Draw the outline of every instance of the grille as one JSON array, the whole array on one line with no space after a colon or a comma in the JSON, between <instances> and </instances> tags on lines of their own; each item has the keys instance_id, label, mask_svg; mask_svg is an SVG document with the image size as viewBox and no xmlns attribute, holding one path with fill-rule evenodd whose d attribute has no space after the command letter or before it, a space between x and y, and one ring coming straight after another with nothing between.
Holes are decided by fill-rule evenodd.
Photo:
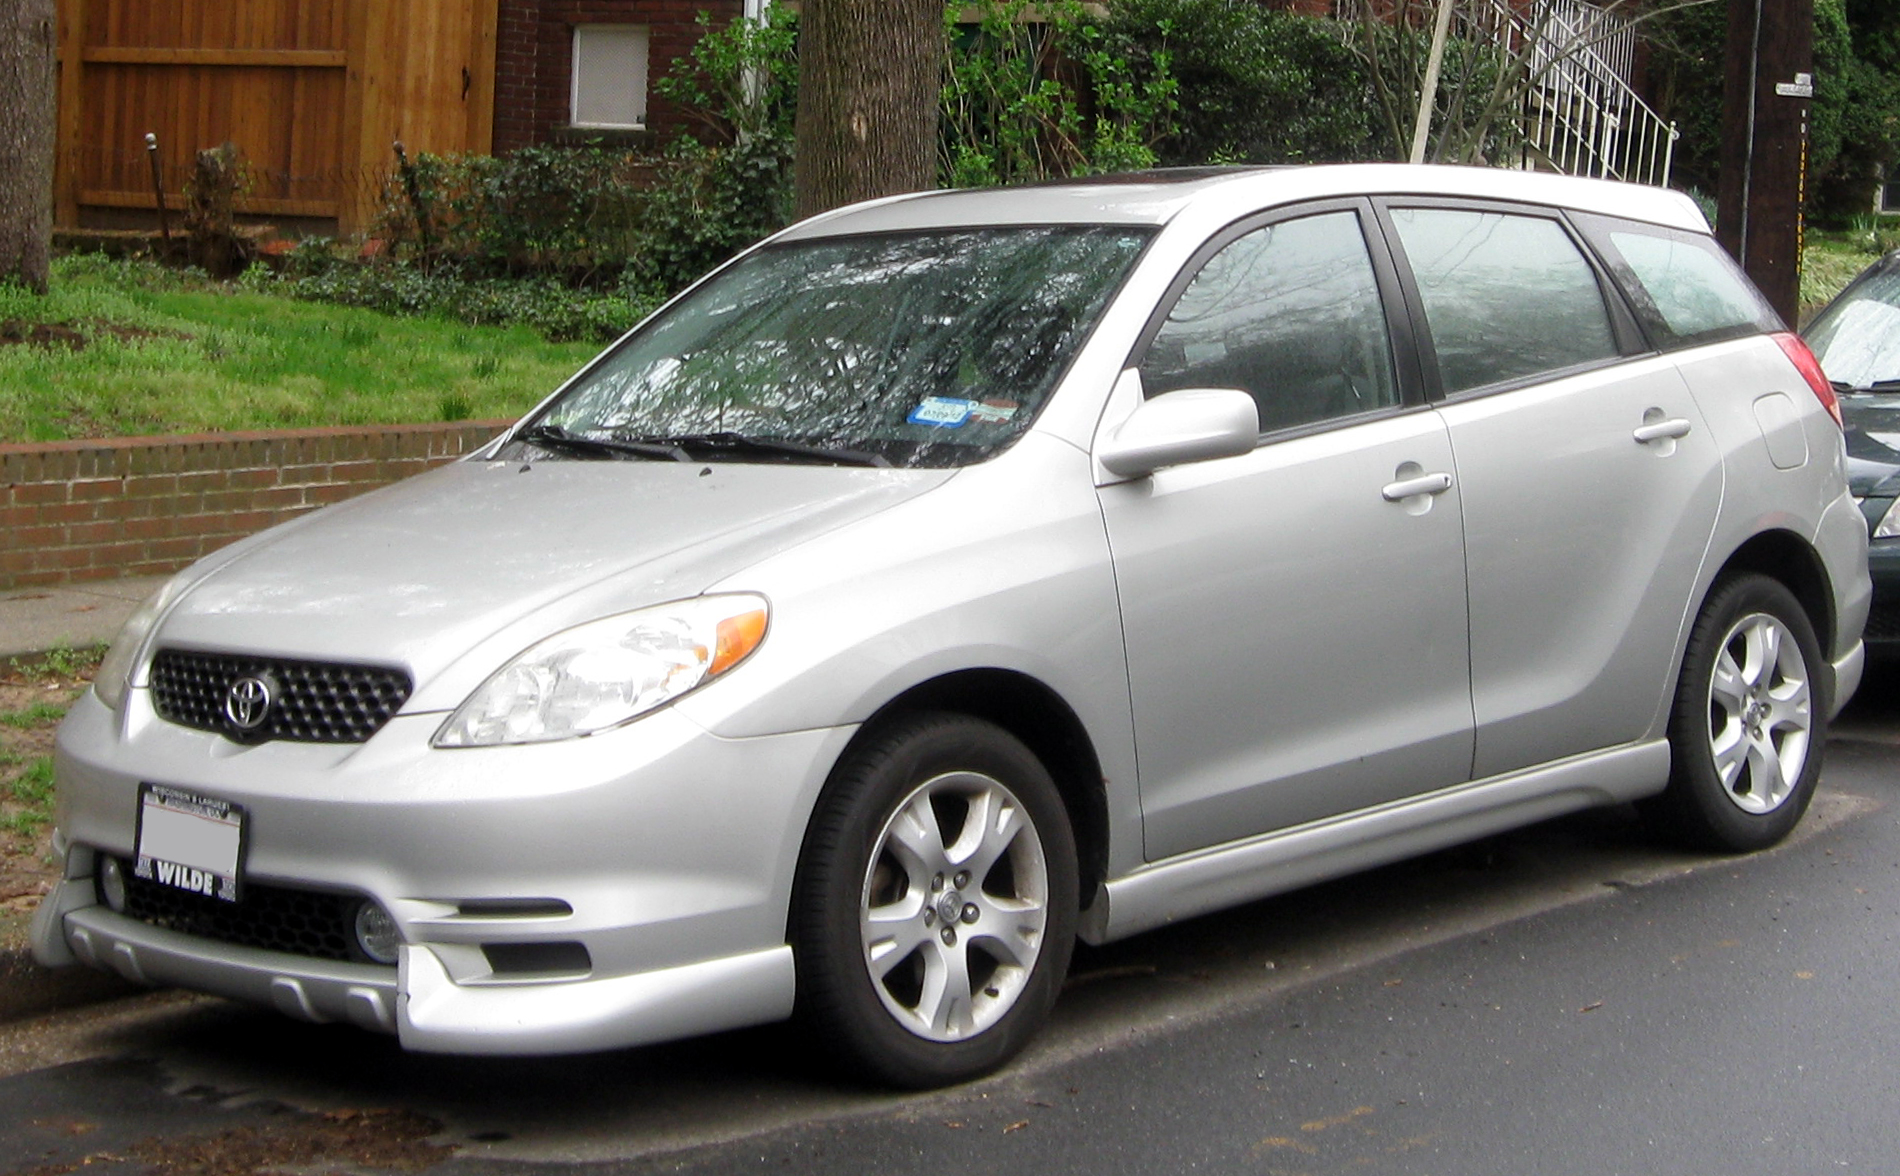
<instances>
[{"instance_id":1,"label":"grille","mask_svg":"<svg viewBox=\"0 0 1900 1176\"><path fill-rule=\"evenodd\" d=\"M1867 621L1863 639L1870 641L1889 641L1900 640L1900 603L1876 599Z\"/></svg>"},{"instance_id":2,"label":"grille","mask_svg":"<svg viewBox=\"0 0 1900 1176\"><path fill-rule=\"evenodd\" d=\"M407 700L413 685L405 672L389 668L166 650L159 651L151 667L154 707L163 719L185 726L217 732L248 743L271 740L330 743L366 742ZM235 682L248 677L267 681L273 697L259 726L243 731L226 716L226 701Z\"/></svg>"},{"instance_id":3,"label":"grille","mask_svg":"<svg viewBox=\"0 0 1900 1176\"><path fill-rule=\"evenodd\" d=\"M232 903L184 891L132 875L131 865L122 863L126 890L125 914L144 923L192 936L300 956L359 963L371 962L354 949L354 915L362 899L345 895L246 883L241 902Z\"/></svg>"}]
</instances>

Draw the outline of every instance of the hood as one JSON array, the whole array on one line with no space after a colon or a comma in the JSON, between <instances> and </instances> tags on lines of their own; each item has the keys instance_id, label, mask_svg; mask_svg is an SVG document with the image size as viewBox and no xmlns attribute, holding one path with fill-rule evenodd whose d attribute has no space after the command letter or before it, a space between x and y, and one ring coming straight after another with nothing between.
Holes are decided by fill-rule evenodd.
<instances>
[{"instance_id":1,"label":"hood","mask_svg":"<svg viewBox=\"0 0 1900 1176\"><path fill-rule=\"evenodd\" d=\"M1848 457L1848 474L1851 492L1858 497L1889 497L1900 495L1900 394L1882 393L1843 394L1840 398Z\"/></svg>"},{"instance_id":2,"label":"hood","mask_svg":"<svg viewBox=\"0 0 1900 1176\"><path fill-rule=\"evenodd\" d=\"M692 595L779 551L925 492L953 477L955 470L900 470L820 466L591 461L467 462L449 466L303 518L256 537L186 590L160 623L159 645L407 666L421 686L474 646L513 626L513 650L554 631L597 617Z\"/></svg>"}]
</instances>

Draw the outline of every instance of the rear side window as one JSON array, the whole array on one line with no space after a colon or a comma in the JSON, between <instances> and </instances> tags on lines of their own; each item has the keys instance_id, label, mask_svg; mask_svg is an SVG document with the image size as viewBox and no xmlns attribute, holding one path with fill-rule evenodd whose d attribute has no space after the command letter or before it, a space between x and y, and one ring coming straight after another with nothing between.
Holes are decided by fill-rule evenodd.
<instances>
[{"instance_id":1,"label":"rear side window","mask_svg":"<svg viewBox=\"0 0 1900 1176\"><path fill-rule=\"evenodd\" d=\"M1626 291L1652 337L1665 349L1699 344L1780 329L1777 318L1734 263L1715 241L1704 235L1586 216L1581 223Z\"/></svg>"},{"instance_id":2,"label":"rear side window","mask_svg":"<svg viewBox=\"0 0 1900 1176\"><path fill-rule=\"evenodd\" d=\"M1620 353L1596 273L1561 224L1545 217L1461 209L1393 208L1390 212L1418 287L1445 393L1450 394L1616 357Z\"/></svg>"}]
</instances>

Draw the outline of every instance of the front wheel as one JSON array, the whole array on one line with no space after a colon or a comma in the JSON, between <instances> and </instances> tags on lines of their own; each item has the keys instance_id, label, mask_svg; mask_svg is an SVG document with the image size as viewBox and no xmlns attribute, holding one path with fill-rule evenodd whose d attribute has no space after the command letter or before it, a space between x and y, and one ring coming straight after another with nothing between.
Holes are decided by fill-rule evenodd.
<instances>
[{"instance_id":1,"label":"front wheel","mask_svg":"<svg viewBox=\"0 0 1900 1176\"><path fill-rule=\"evenodd\" d=\"M1055 1001L1073 947L1077 899L1076 851L1064 804L1045 767L1008 732L975 718L941 713L908 719L872 738L840 767L822 800L803 851L794 892L791 929L798 969L798 1011L817 1041L858 1072L900 1087L930 1087L971 1079L1004 1063L1027 1043Z\"/></svg>"},{"instance_id":2,"label":"front wheel","mask_svg":"<svg viewBox=\"0 0 1900 1176\"><path fill-rule=\"evenodd\" d=\"M1719 582L1699 614L1686 649L1670 723L1672 770L1668 788L1645 811L1665 832L1695 847L1731 852L1753 851L1778 843L1794 828L1810 803L1820 772L1828 709L1821 652L1805 610L1781 582L1751 573Z\"/></svg>"}]
</instances>

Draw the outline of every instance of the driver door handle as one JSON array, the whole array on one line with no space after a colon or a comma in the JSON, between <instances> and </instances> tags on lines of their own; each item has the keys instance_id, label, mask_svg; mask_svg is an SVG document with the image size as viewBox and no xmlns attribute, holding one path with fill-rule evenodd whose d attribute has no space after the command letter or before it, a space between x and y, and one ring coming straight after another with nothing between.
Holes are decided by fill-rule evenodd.
<instances>
[{"instance_id":1,"label":"driver door handle","mask_svg":"<svg viewBox=\"0 0 1900 1176\"><path fill-rule=\"evenodd\" d=\"M1396 502L1422 494L1437 495L1449 490L1454 482L1449 473L1438 472L1393 482L1382 488L1382 495L1386 501Z\"/></svg>"}]
</instances>

